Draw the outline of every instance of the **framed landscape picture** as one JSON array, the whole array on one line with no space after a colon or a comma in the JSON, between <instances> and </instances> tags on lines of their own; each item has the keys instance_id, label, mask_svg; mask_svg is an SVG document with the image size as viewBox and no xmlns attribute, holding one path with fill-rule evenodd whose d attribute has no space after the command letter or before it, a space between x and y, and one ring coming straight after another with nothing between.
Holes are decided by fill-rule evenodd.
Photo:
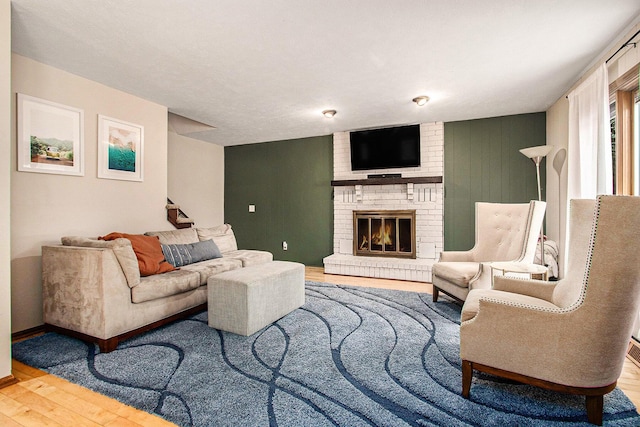
<instances>
[{"instance_id":1,"label":"framed landscape picture","mask_svg":"<svg viewBox=\"0 0 640 427\"><path fill-rule=\"evenodd\" d=\"M84 176L83 151L84 123L83 110L18 93L17 98L17 139L18 171Z\"/></svg>"},{"instance_id":2,"label":"framed landscape picture","mask_svg":"<svg viewBox=\"0 0 640 427\"><path fill-rule=\"evenodd\" d=\"M98 140L98 178L135 181L143 181L143 158L144 130L143 126L99 115L98 120L99 125Z\"/></svg>"}]
</instances>

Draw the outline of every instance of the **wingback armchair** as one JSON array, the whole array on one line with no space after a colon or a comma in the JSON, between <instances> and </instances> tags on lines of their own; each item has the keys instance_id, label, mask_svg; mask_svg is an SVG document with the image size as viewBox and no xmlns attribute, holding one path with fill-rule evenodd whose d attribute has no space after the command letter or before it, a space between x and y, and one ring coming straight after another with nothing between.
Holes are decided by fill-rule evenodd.
<instances>
[{"instance_id":1,"label":"wingback armchair","mask_svg":"<svg viewBox=\"0 0 640 427\"><path fill-rule=\"evenodd\" d=\"M556 391L586 396L587 417L590 423L601 425L603 416L603 395L614 389L622 368L627 348L640 304L640 197L601 196L596 200L571 200L568 255L565 277L556 283L495 276L493 289L472 290L462 309L460 335L460 354L462 361L462 395L469 398L473 371L477 370Z\"/></svg>"},{"instance_id":2,"label":"wingback armchair","mask_svg":"<svg viewBox=\"0 0 640 427\"><path fill-rule=\"evenodd\" d=\"M489 288L491 284L490 269L486 263L501 261L533 263L537 243L544 217L546 202L532 201L530 203L512 204L477 202L475 206L475 246L469 251L445 251L441 253L439 261L432 267L433 301L438 301L439 291L463 302L470 290L478 288Z\"/></svg>"}]
</instances>

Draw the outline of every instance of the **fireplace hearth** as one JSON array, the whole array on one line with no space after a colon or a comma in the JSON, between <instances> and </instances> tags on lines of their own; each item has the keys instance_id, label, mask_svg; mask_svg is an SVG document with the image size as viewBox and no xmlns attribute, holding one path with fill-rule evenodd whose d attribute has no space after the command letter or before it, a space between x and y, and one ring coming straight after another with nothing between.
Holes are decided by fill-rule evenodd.
<instances>
[{"instance_id":1,"label":"fireplace hearth","mask_svg":"<svg viewBox=\"0 0 640 427\"><path fill-rule=\"evenodd\" d=\"M380 211L353 211L354 225L354 254L358 256L375 256L416 258L415 210L384 210Z\"/></svg>"}]
</instances>

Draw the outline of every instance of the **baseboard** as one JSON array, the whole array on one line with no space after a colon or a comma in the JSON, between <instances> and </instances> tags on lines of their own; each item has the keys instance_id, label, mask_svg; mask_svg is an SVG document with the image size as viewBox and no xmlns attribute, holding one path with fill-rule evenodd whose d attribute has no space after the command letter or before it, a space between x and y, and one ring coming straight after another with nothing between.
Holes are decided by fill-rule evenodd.
<instances>
[{"instance_id":1,"label":"baseboard","mask_svg":"<svg viewBox=\"0 0 640 427\"><path fill-rule=\"evenodd\" d=\"M627 353L627 358L633 362L634 364L640 368L640 343L632 339L629 345Z\"/></svg>"},{"instance_id":2,"label":"baseboard","mask_svg":"<svg viewBox=\"0 0 640 427\"><path fill-rule=\"evenodd\" d=\"M19 380L12 375L2 378L0 378L0 389L15 384L19 382Z\"/></svg>"},{"instance_id":3,"label":"baseboard","mask_svg":"<svg viewBox=\"0 0 640 427\"><path fill-rule=\"evenodd\" d=\"M41 325L36 327L17 332L11 334L12 342L13 342L25 339L31 337L35 335L40 334L45 332L45 325Z\"/></svg>"}]
</instances>

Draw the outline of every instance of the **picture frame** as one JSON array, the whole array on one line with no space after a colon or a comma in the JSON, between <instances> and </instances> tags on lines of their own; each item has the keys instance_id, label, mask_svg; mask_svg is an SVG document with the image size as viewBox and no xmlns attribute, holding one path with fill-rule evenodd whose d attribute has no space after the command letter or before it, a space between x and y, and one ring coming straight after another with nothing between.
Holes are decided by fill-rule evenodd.
<instances>
[{"instance_id":1,"label":"picture frame","mask_svg":"<svg viewBox=\"0 0 640 427\"><path fill-rule=\"evenodd\" d=\"M17 98L17 163L18 171L80 176L84 176L84 110L27 95L18 93Z\"/></svg>"},{"instance_id":2,"label":"picture frame","mask_svg":"<svg viewBox=\"0 0 640 427\"><path fill-rule=\"evenodd\" d=\"M138 181L143 182L143 166L144 130L143 126L98 114L98 178L119 180Z\"/></svg>"}]
</instances>

